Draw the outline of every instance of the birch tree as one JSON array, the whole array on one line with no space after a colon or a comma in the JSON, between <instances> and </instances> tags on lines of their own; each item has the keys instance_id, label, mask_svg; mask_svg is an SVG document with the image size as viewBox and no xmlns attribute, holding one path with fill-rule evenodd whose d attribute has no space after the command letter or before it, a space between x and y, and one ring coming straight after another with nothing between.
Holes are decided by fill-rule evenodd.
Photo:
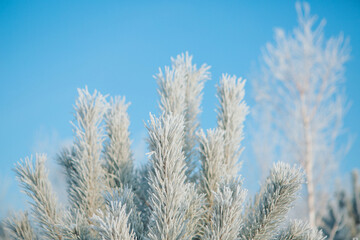
<instances>
[{"instance_id":1,"label":"birch tree","mask_svg":"<svg viewBox=\"0 0 360 240\"><path fill-rule=\"evenodd\" d=\"M271 156L277 159L292 160L301 164L305 171L307 180L306 182L308 215L310 224L313 228L317 223L317 210L322 208L316 204L320 202L318 190L322 179L329 181L329 172L336 166L339 156L340 149L337 140L342 131L344 114L347 107L343 86L344 76L344 65L349 57L348 41L341 35L325 39L324 32L325 20L317 22L317 17L310 14L310 8L307 3L301 4L297 2L296 7L298 18L298 26L290 34L281 29L276 29L274 42L267 44L263 56L262 75L257 80L254 86L257 105L254 115L260 126L255 140L258 151L254 149L261 165L265 165L265 161L272 162ZM260 147L261 142L266 146Z\"/></svg>"}]
</instances>

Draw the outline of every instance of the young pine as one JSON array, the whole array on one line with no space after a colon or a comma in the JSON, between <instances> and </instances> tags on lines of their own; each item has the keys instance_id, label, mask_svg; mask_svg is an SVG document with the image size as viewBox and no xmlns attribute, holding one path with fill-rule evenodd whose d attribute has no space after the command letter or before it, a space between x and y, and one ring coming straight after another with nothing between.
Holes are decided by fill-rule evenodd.
<instances>
[{"instance_id":1,"label":"young pine","mask_svg":"<svg viewBox=\"0 0 360 240\"><path fill-rule=\"evenodd\" d=\"M216 240L251 239L300 239L319 240L323 239L322 234L305 223L297 222L285 223L286 214L292 205L304 180L303 172L298 168L282 163L276 163L252 204L246 203L247 190L242 187L242 181L239 175L244 123L248 108L244 100L244 91L245 80L223 75L219 83L217 96L219 100L217 127L211 130L200 129L199 116L204 83L210 76L208 65L203 65L198 69L192 62L192 57L185 53L172 60L172 67L167 67L156 76L159 85L160 107L161 113L157 116L151 114L146 127L148 131L149 159L147 165L139 169L134 168L129 128L130 122L127 112L128 105L123 98L114 98L108 102L107 97L95 91L92 95L87 88L78 91L79 95L75 105L75 119L73 123L74 141L71 148L62 150L58 157L67 179L69 204L63 207L59 206L52 191L45 166L45 155L36 155L35 164L28 158L16 165L16 171L20 185L25 193L30 197L30 215L24 213L7 219L6 225L11 239L46 239L133 240L138 239L169 240L212 239Z\"/></svg>"}]
</instances>

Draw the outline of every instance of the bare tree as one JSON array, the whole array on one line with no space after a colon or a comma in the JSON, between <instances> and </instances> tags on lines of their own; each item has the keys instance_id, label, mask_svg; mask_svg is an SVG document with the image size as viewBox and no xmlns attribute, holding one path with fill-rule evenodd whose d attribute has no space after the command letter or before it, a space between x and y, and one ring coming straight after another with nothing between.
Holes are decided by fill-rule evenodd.
<instances>
[{"instance_id":1,"label":"bare tree","mask_svg":"<svg viewBox=\"0 0 360 240\"><path fill-rule=\"evenodd\" d=\"M343 117L346 110L346 101L342 85L343 81L344 65L349 57L348 41L344 41L343 35L325 40L323 32L325 20L317 24L317 17L310 15L310 6L306 3L302 4L296 3L299 26L294 29L293 33L287 34L283 29L275 29L275 43L268 43L263 54L263 63L262 74L255 84L257 107L255 111L256 118L261 126L255 139L257 148L263 152L254 152L263 166L265 161L272 162L273 158L298 162L303 166L307 179L306 183L309 224L313 227L317 224L316 219L317 211L321 208L316 205L319 191L317 191L325 174L329 173L340 159L338 155L340 149L337 140L342 131ZM268 140L263 142L266 147L259 147L259 138Z\"/></svg>"}]
</instances>

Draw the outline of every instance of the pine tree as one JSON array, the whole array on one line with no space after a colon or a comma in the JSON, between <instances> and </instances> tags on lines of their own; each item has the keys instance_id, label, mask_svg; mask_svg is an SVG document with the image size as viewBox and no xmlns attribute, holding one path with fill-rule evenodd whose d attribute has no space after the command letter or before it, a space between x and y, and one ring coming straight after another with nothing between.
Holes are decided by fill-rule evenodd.
<instances>
[{"instance_id":1,"label":"pine tree","mask_svg":"<svg viewBox=\"0 0 360 240\"><path fill-rule=\"evenodd\" d=\"M46 155L36 155L34 164L30 157L17 164L15 169L19 183L23 190L30 198L30 215L22 213L7 219L6 225L11 239L88 239L119 240L152 239L156 240L201 239L305 239L318 240L323 239L321 234L304 223L297 222L285 224L286 214L296 198L304 179L302 169L283 163L275 164L266 181L252 203L245 203L247 192L242 185L242 180L239 174L244 122L249 109L244 101L244 89L245 81L234 76L223 75L218 86L218 126L212 130L202 130L198 119L204 81L209 77L208 67L204 64L199 70L192 63L192 57L186 53L172 60L172 68L165 68L165 75L160 71L158 77L161 113L158 117L150 113L150 119L146 125L148 131L149 161L146 166L139 169L133 168L133 161L129 128L130 121L127 112L128 105L123 98L114 98L108 102L107 98L96 91L92 95L87 88L78 91L79 95L75 105L75 120L73 124L74 138L73 146L60 152L58 158L67 178L69 201L69 205L64 207L59 206L53 194L44 163L46 159Z\"/></svg>"}]
</instances>

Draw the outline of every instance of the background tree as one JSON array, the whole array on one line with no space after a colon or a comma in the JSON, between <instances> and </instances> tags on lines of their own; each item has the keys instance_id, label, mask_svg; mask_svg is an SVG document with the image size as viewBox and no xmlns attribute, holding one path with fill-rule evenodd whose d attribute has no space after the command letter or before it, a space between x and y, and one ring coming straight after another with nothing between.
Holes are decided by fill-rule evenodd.
<instances>
[{"instance_id":1,"label":"background tree","mask_svg":"<svg viewBox=\"0 0 360 240\"><path fill-rule=\"evenodd\" d=\"M353 170L351 177L351 189L350 193L343 187L338 187L335 193L333 198L328 202L326 214L322 218L320 227L328 238L330 240L351 239L356 237L359 238L360 236L360 187L359 174L357 170Z\"/></svg>"},{"instance_id":2,"label":"background tree","mask_svg":"<svg viewBox=\"0 0 360 240\"><path fill-rule=\"evenodd\" d=\"M322 180L326 179L327 185L331 179L329 172L333 170L340 159L339 154L341 149L337 142L338 138L342 132L344 114L347 107L343 86L344 63L349 59L348 41L344 41L342 35L325 39L323 32L326 21L322 20L319 24L315 23L318 17L310 15L310 8L307 3L301 4L297 2L298 25L290 35L280 28L275 30L275 42L267 44L263 56L262 75L256 82L254 86L257 105L254 116L260 126L255 140L256 146L255 153L261 165L266 166L275 159L281 159L285 161L295 161L301 164L305 171L307 179L306 183L308 215L311 227L317 226L316 216L321 214L320 188ZM258 146L262 142L264 146Z\"/></svg>"}]
</instances>

